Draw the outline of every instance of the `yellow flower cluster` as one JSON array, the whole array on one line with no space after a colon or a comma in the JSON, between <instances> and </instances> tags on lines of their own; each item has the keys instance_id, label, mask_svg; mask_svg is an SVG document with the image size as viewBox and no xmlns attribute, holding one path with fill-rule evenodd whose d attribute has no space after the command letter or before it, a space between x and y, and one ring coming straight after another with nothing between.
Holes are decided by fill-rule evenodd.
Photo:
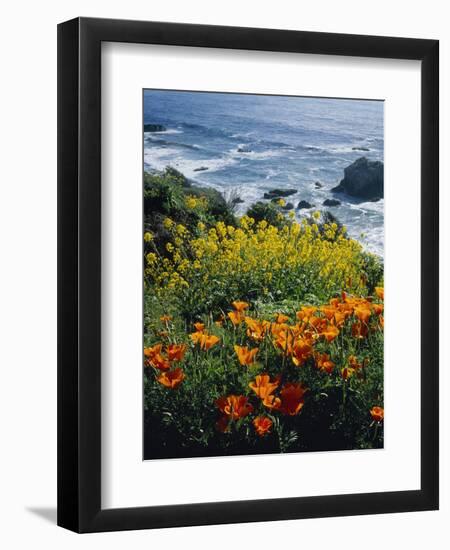
<instances>
[{"instance_id":1,"label":"yellow flower cluster","mask_svg":"<svg viewBox=\"0 0 450 550\"><path fill-rule=\"evenodd\" d=\"M202 222L198 224L196 235L192 235L188 230L167 218L164 223L165 227L171 230L173 237L172 242L167 244L168 258L159 258L148 254L146 274L159 290L188 287L194 278L202 284L225 279L239 281L251 279L254 288L264 292L267 287L283 290L302 283L302 274L319 284L325 294L340 289L364 294L365 282L361 276L363 259L361 244L346 237L344 229L340 231L336 223L324 224L321 229L316 223L309 224L305 219L302 223L292 222L280 229L263 221L256 223L252 217L244 216L240 219L239 227L228 226L220 221L208 230Z\"/></svg>"}]
</instances>

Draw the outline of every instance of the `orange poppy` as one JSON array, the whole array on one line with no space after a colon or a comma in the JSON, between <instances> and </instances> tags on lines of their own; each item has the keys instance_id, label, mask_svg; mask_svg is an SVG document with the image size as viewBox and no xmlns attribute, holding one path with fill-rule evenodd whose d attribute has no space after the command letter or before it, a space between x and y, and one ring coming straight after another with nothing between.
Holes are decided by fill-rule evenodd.
<instances>
[{"instance_id":1,"label":"orange poppy","mask_svg":"<svg viewBox=\"0 0 450 550\"><path fill-rule=\"evenodd\" d=\"M351 367L356 370L357 370L361 369L364 366L365 362L364 360L364 363L359 361L357 357L354 355L350 355L348 358L348 362L350 366Z\"/></svg>"},{"instance_id":2,"label":"orange poppy","mask_svg":"<svg viewBox=\"0 0 450 550\"><path fill-rule=\"evenodd\" d=\"M252 423L258 436L263 436L268 433L269 433L272 427L273 423L271 419L265 416L258 416L256 417L255 417Z\"/></svg>"},{"instance_id":3,"label":"orange poppy","mask_svg":"<svg viewBox=\"0 0 450 550\"><path fill-rule=\"evenodd\" d=\"M289 319L289 317L281 313L276 313L275 316L276 320L274 321L278 324L281 324L286 323Z\"/></svg>"},{"instance_id":4,"label":"orange poppy","mask_svg":"<svg viewBox=\"0 0 450 550\"><path fill-rule=\"evenodd\" d=\"M181 361L183 358L187 348L188 347L184 344L170 344L167 348L167 352L168 360L171 361Z\"/></svg>"},{"instance_id":5,"label":"orange poppy","mask_svg":"<svg viewBox=\"0 0 450 550\"><path fill-rule=\"evenodd\" d=\"M367 336L368 332L368 328L366 324L364 324L359 321L358 321L354 323L353 324L351 328L352 334L353 337L361 339Z\"/></svg>"},{"instance_id":6,"label":"orange poppy","mask_svg":"<svg viewBox=\"0 0 450 550\"><path fill-rule=\"evenodd\" d=\"M244 396L240 395L230 395L228 396L224 396L220 398L216 401L216 405L221 412L227 417L234 420L245 417L253 411L253 406L248 402L248 398Z\"/></svg>"},{"instance_id":7,"label":"orange poppy","mask_svg":"<svg viewBox=\"0 0 450 550\"><path fill-rule=\"evenodd\" d=\"M322 306L321 305L320 310L328 320L334 319L333 318L337 309L331 306Z\"/></svg>"},{"instance_id":8,"label":"orange poppy","mask_svg":"<svg viewBox=\"0 0 450 550\"><path fill-rule=\"evenodd\" d=\"M159 382L166 387L172 389L176 388L181 384L185 377L183 370L179 367L172 371L164 372L157 378L158 382Z\"/></svg>"},{"instance_id":9,"label":"orange poppy","mask_svg":"<svg viewBox=\"0 0 450 550\"><path fill-rule=\"evenodd\" d=\"M245 316L243 312L239 311L232 311L227 313L228 316L231 321L235 326L238 325L244 320Z\"/></svg>"},{"instance_id":10,"label":"orange poppy","mask_svg":"<svg viewBox=\"0 0 450 550\"><path fill-rule=\"evenodd\" d=\"M166 314L160 317L160 321L164 322L165 323L166 323L171 320L172 320L172 316Z\"/></svg>"},{"instance_id":11,"label":"orange poppy","mask_svg":"<svg viewBox=\"0 0 450 550\"><path fill-rule=\"evenodd\" d=\"M214 335L210 335L206 332L197 332L190 334L190 336L194 344L199 344L200 348L207 351L208 350L219 342L221 339Z\"/></svg>"},{"instance_id":12,"label":"orange poppy","mask_svg":"<svg viewBox=\"0 0 450 550\"><path fill-rule=\"evenodd\" d=\"M318 353L316 354L315 355L315 362L316 368L329 374L333 371L335 364L334 362L330 360L330 355L325 353L321 354L322 353Z\"/></svg>"},{"instance_id":13,"label":"orange poppy","mask_svg":"<svg viewBox=\"0 0 450 550\"><path fill-rule=\"evenodd\" d=\"M302 321L308 321L314 314L317 310L317 307L311 306L302 306L300 311L296 313L297 318Z\"/></svg>"},{"instance_id":14,"label":"orange poppy","mask_svg":"<svg viewBox=\"0 0 450 550\"><path fill-rule=\"evenodd\" d=\"M258 397L263 400L268 396L272 394L278 386L278 381L270 382L270 375L264 374L255 376L255 381L249 383L249 387L253 390Z\"/></svg>"},{"instance_id":15,"label":"orange poppy","mask_svg":"<svg viewBox=\"0 0 450 550\"><path fill-rule=\"evenodd\" d=\"M281 406L281 399L271 394L264 396L263 402L263 405L269 409L271 409L278 410Z\"/></svg>"},{"instance_id":16,"label":"orange poppy","mask_svg":"<svg viewBox=\"0 0 450 550\"><path fill-rule=\"evenodd\" d=\"M343 379L346 380L350 378L355 372L355 368L351 367L345 367L341 369L341 374Z\"/></svg>"},{"instance_id":17,"label":"orange poppy","mask_svg":"<svg viewBox=\"0 0 450 550\"><path fill-rule=\"evenodd\" d=\"M292 352L294 341L294 335L288 328L279 332L277 339L275 340L275 344L279 349L283 350L286 355L290 355Z\"/></svg>"},{"instance_id":18,"label":"orange poppy","mask_svg":"<svg viewBox=\"0 0 450 550\"><path fill-rule=\"evenodd\" d=\"M311 342L305 339L298 339L295 343L292 349L292 362L297 366L302 366L305 362L312 354L313 349L312 348Z\"/></svg>"},{"instance_id":19,"label":"orange poppy","mask_svg":"<svg viewBox=\"0 0 450 550\"><path fill-rule=\"evenodd\" d=\"M210 335L204 334L200 345L201 348L207 351L208 350L215 345L220 341L220 338L214 335Z\"/></svg>"},{"instance_id":20,"label":"orange poppy","mask_svg":"<svg viewBox=\"0 0 450 550\"><path fill-rule=\"evenodd\" d=\"M161 353L162 349L162 344L160 343L152 347L144 347L144 356L145 356L150 359L156 355Z\"/></svg>"},{"instance_id":21,"label":"orange poppy","mask_svg":"<svg viewBox=\"0 0 450 550\"><path fill-rule=\"evenodd\" d=\"M383 408L378 406L374 406L370 411L371 416L373 420L377 422L381 422L384 418L384 410Z\"/></svg>"},{"instance_id":22,"label":"orange poppy","mask_svg":"<svg viewBox=\"0 0 450 550\"><path fill-rule=\"evenodd\" d=\"M234 349L238 357L238 359L241 365L252 365L255 361L255 357L259 349L259 348L250 349L247 347L242 347L235 344Z\"/></svg>"},{"instance_id":23,"label":"orange poppy","mask_svg":"<svg viewBox=\"0 0 450 550\"><path fill-rule=\"evenodd\" d=\"M296 383L288 383L280 390L281 404L279 410L284 414L292 416L297 415L301 410L304 404L304 395L307 390L302 384Z\"/></svg>"},{"instance_id":24,"label":"orange poppy","mask_svg":"<svg viewBox=\"0 0 450 550\"><path fill-rule=\"evenodd\" d=\"M384 328L384 318L381 314L379 317L379 323L381 328Z\"/></svg>"},{"instance_id":25,"label":"orange poppy","mask_svg":"<svg viewBox=\"0 0 450 550\"><path fill-rule=\"evenodd\" d=\"M325 329L320 332L320 335L324 337L327 341L328 342L332 342L339 334L339 329L334 325L328 325Z\"/></svg>"},{"instance_id":26,"label":"orange poppy","mask_svg":"<svg viewBox=\"0 0 450 550\"><path fill-rule=\"evenodd\" d=\"M384 301L384 288L382 287L375 287L375 292L378 298Z\"/></svg>"},{"instance_id":27,"label":"orange poppy","mask_svg":"<svg viewBox=\"0 0 450 550\"><path fill-rule=\"evenodd\" d=\"M205 328L205 324L201 322L197 322L195 323L194 324L194 328L195 328L197 332L203 332Z\"/></svg>"},{"instance_id":28,"label":"orange poppy","mask_svg":"<svg viewBox=\"0 0 450 550\"><path fill-rule=\"evenodd\" d=\"M160 354L157 354L148 360L148 364L159 370L163 371L167 371L169 370L171 366L169 361L164 357Z\"/></svg>"},{"instance_id":29,"label":"orange poppy","mask_svg":"<svg viewBox=\"0 0 450 550\"><path fill-rule=\"evenodd\" d=\"M372 306L373 310L376 315L380 315L383 311L384 307L383 304L372 304Z\"/></svg>"},{"instance_id":30,"label":"orange poppy","mask_svg":"<svg viewBox=\"0 0 450 550\"><path fill-rule=\"evenodd\" d=\"M249 317L245 317L245 322L247 326L247 336L252 339L258 341L263 340L268 329L271 324L267 321L261 321L253 319Z\"/></svg>"},{"instance_id":31,"label":"orange poppy","mask_svg":"<svg viewBox=\"0 0 450 550\"><path fill-rule=\"evenodd\" d=\"M241 312L241 313L250 306L249 305L249 304L243 301L233 301L232 304L236 311Z\"/></svg>"},{"instance_id":32,"label":"orange poppy","mask_svg":"<svg viewBox=\"0 0 450 550\"><path fill-rule=\"evenodd\" d=\"M371 314L371 310L367 307L363 305L364 306L357 307L355 308L354 313L357 318L361 321L365 323L369 321Z\"/></svg>"}]
</instances>

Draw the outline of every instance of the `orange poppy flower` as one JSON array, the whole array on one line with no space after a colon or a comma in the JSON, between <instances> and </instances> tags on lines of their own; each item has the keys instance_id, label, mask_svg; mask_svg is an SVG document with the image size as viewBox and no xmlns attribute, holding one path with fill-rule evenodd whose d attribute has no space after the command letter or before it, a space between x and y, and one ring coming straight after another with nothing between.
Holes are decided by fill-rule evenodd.
<instances>
[{"instance_id":1,"label":"orange poppy flower","mask_svg":"<svg viewBox=\"0 0 450 550\"><path fill-rule=\"evenodd\" d=\"M292 416L297 415L301 410L304 404L304 395L307 390L302 384L296 383L288 383L280 390L281 404L279 410L284 414Z\"/></svg>"},{"instance_id":2,"label":"orange poppy flower","mask_svg":"<svg viewBox=\"0 0 450 550\"><path fill-rule=\"evenodd\" d=\"M183 370L179 367L172 371L164 372L157 378L158 382L159 382L166 387L172 389L176 388L181 384L185 377Z\"/></svg>"},{"instance_id":3,"label":"orange poppy flower","mask_svg":"<svg viewBox=\"0 0 450 550\"><path fill-rule=\"evenodd\" d=\"M270 375L264 374L255 376L255 381L249 383L249 387L253 390L258 397L263 400L268 396L272 394L278 386L278 381L270 382Z\"/></svg>"},{"instance_id":4,"label":"orange poppy flower","mask_svg":"<svg viewBox=\"0 0 450 550\"><path fill-rule=\"evenodd\" d=\"M353 324L351 328L352 333L352 337L361 339L367 336L368 332L368 328L366 324L364 324L359 321L358 321Z\"/></svg>"},{"instance_id":5,"label":"orange poppy flower","mask_svg":"<svg viewBox=\"0 0 450 550\"><path fill-rule=\"evenodd\" d=\"M372 304L372 308L374 312L376 315L380 315L383 311L384 307L383 304Z\"/></svg>"},{"instance_id":6,"label":"orange poppy flower","mask_svg":"<svg viewBox=\"0 0 450 550\"><path fill-rule=\"evenodd\" d=\"M305 362L312 354L313 349L312 348L311 342L305 339L298 339L295 343L292 349L292 362L297 366L302 366Z\"/></svg>"},{"instance_id":7,"label":"orange poppy flower","mask_svg":"<svg viewBox=\"0 0 450 550\"><path fill-rule=\"evenodd\" d=\"M289 317L281 313L277 313L276 315L275 313L275 322L278 324L282 324L287 322L288 320L289 322Z\"/></svg>"},{"instance_id":8,"label":"orange poppy flower","mask_svg":"<svg viewBox=\"0 0 450 550\"><path fill-rule=\"evenodd\" d=\"M194 328L195 328L197 332L203 332L205 328L205 324L201 322L197 322L195 323L194 324Z\"/></svg>"},{"instance_id":9,"label":"orange poppy flower","mask_svg":"<svg viewBox=\"0 0 450 550\"><path fill-rule=\"evenodd\" d=\"M335 364L334 362L330 360L330 355L325 353L321 354L322 353L318 353L316 354L315 355L315 362L316 368L329 374L333 371Z\"/></svg>"},{"instance_id":10,"label":"orange poppy flower","mask_svg":"<svg viewBox=\"0 0 450 550\"><path fill-rule=\"evenodd\" d=\"M245 417L253 411L253 406L248 402L248 398L244 396L240 395L230 395L228 396L224 396L220 398L216 401L216 405L221 412L227 417L234 420Z\"/></svg>"},{"instance_id":11,"label":"orange poppy flower","mask_svg":"<svg viewBox=\"0 0 450 550\"><path fill-rule=\"evenodd\" d=\"M185 344L170 344L167 348L167 352L168 360L171 361L181 361L183 358L185 354L187 347Z\"/></svg>"},{"instance_id":12,"label":"orange poppy flower","mask_svg":"<svg viewBox=\"0 0 450 550\"><path fill-rule=\"evenodd\" d=\"M379 323L382 329L384 329L384 318L381 314L379 317Z\"/></svg>"},{"instance_id":13,"label":"orange poppy flower","mask_svg":"<svg viewBox=\"0 0 450 550\"><path fill-rule=\"evenodd\" d=\"M148 364L159 370L164 371L168 371L171 367L170 363L165 357L160 354L155 354L152 358L148 360Z\"/></svg>"},{"instance_id":14,"label":"orange poppy flower","mask_svg":"<svg viewBox=\"0 0 450 550\"><path fill-rule=\"evenodd\" d=\"M279 349L283 350L286 355L291 355L294 343L294 334L288 329L284 330L280 331L276 340L275 339L275 344Z\"/></svg>"},{"instance_id":15,"label":"orange poppy flower","mask_svg":"<svg viewBox=\"0 0 450 550\"><path fill-rule=\"evenodd\" d=\"M356 356L354 355L350 355L348 358L348 362L350 366L351 367L356 370L358 370L362 368L364 364L365 363L360 362Z\"/></svg>"},{"instance_id":16,"label":"orange poppy flower","mask_svg":"<svg viewBox=\"0 0 450 550\"><path fill-rule=\"evenodd\" d=\"M166 314L160 317L160 321L164 322L165 323L166 323L171 320L172 320L172 316Z\"/></svg>"},{"instance_id":17,"label":"orange poppy flower","mask_svg":"<svg viewBox=\"0 0 450 550\"><path fill-rule=\"evenodd\" d=\"M200 348L207 351L208 350L219 342L221 339L214 335L210 335L206 332L197 332L190 334L190 336L194 344L199 344Z\"/></svg>"},{"instance_id":18,"label":"orange poppy flower","mask_svg":"<svg viewBox=\"0 0 450 550\"><path fill-rule=\"evenodd\" d=\"M265 396L262 402L265 407L271 410L276 410L280 409L281 405L281 400L280 398L275 396L275 395L270 394Z\"/></svg>"},{"instance_id":19,"label":"orange poppy flower","mask_svg":"<svg viewBox=\"0 0 450 550\"><path fill-rule=\"evenodd\" d=\"M343 379L346 380L350 378L355 372L355 368L351 367L345 367L341 369L341 374Z\"/></svg>"},{"instance_id":20,"label":"orange poppy flower","mask_svg":"<svg viewBox=\"0 0 450 550\"><path fill-rule=\"evenodd\" d=\"M144 347L144 356L145 356L150 359L156 355L161 353L162 349L162 344L160 343L152 347Z\"/></svg>"},{"instance_id":21,"label":"orange poppy flower","mask_svg":"<svg viewBox=\"0 0 450 550\"><path fill-rule=\"evenodd\" d=\"M384 410L383 408L378 406L374 406L370 411L371 416L373 420L377 422L381 422L384 418Z\"/></svg>"},{"instance_id":22,"label":"orange poppy flower","mask_svg":"<svg viewBox=\"0 0 450 550\"><path fill-rule=\"evenodd\" d=\"M268 329L271 324L267 321L261 321L253 319L249 317L245 317L245 322L247 326L247 336L252 339L257 341L261 341L263 340Z\"/></svg>"},{"instance_id":23,"label":"orange poppy flower","mask_svg":"<svg viewBox=\"0 0 450 550\"><path fill-rule=\"evenodd\" d=\"M314 314L317 310L317 307L311 306L303 306L296 314L297 319L301 320L302 321L308 321Z\"/></svg>"},{"instance_id":24,"label":"orange poppy flower","mask_svg":"<svg viewBox=\"0 0 450 550\"><path fill-rule=\"evenodd\" d=\"M241 313L250 306L249 305L249 304L243 301L233 301L232 304L236 311L241 312Z\"/></svg>"},{"instance_id":25,"label":"orange poppy flower","mask_svg":"<svg viewBox=\"0 0 450 550\"><path fill-rule=\"evenodd\" d=\"M322 306L321 305L320 310L328 320L334 319L333 318L337 309L331 306Z\"/></svg>"},{"instance_id":26,"label":"orange poppy flower","mask_svg":"<svg viewBox=\"0 0 450 550\"><path fill-rule=\"evenodd\" d=\"M365 306L359 306L361 307L356 307L354 311L355 316L361 321L365 323L369 321L371 314L371 309Z\"/></svg>"},{"instance_id":27,"label":"orange poppy flower","mask_svg":"<svg viewBox=\"0 0 450 550\"><path fill-rule=\"evenodd\" d=\"M255 357L259 349L259 348L250 349L247 347L242 347L235 344L234 349L238 357L238 359L241 365L252 365L255 361Z\"/></svg>"},{"instance_id":28,"label":"orange poppy flower","mask_svg":"<svg viewBox=\"0 0 450 550\"><path fill-rule=\"evenodd\" d=\"M375 287L375 292L378 298L384 301L384 288L382 287Z\"/></svg>"},{"instance_id":29,"label":"orange poppy flower","mask_svg":"<svg viewBox=\"0 0 450 550\"><path fill-rule=\"evenodd\" d=\"M243 312L239 311L232 311L227 313L228 316L232 323L236 326L240 324L245 318L245 316Z\"/></svg>"},{"instance_id":30,"label":"orange poppy flower","mask_svg":"<svg viewBox=\"0 0 450 550\"><path fill-rule=\"evenodd\" d=\"M337 308L339 306L340 302L339 298L333 298L329 300L330 305L334 308Z\"/></svg>"},{"instance_id":31,"label":"orange poppy flower","mask_svg":"<svg viewBox=\"0 0 450 550\"><path fill-rule=\"evenodd\" d=\"M252 423L258 436L262 437L263 436L268 433L269 433L272 427L273 423L271 419L265 416L259 416L255 417Z\"/></svg>"},{"instance_id":32,"label":"orange poppy flower","mask_svg":"<svg viewBox=\"0 0 450 550\"><path fill-rule=\"evenodd\" d=\"M339 334L339 329L334 325L329 324L325 329L320 332L320 335L324 337L327 341L328 342L332 342Z\"/></svg>"}]
</instances>

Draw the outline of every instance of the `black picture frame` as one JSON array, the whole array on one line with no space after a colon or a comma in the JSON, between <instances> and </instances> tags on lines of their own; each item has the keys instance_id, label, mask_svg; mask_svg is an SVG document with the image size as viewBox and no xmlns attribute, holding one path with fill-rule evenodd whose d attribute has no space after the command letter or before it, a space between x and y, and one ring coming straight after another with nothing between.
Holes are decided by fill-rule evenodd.
<instances>
[{"instance_id":1,"label":"black picture frame","mask_svg":"<svg viewBox=\"0 0 450 550\"><path fill-rule=\"evenodd\" d=\"M78 18L58 25L58 525L77 532L89 532L262 521L430 510L438 509L439 478L438 417L438 319L439 94L439 42L431 40L168 23ZM103 41L168 45L417 60L421 60L421 343L421 379L421 486L419 490L161 506L101 510L101 160L101 45Z\"/></svg>"}]
</instances>

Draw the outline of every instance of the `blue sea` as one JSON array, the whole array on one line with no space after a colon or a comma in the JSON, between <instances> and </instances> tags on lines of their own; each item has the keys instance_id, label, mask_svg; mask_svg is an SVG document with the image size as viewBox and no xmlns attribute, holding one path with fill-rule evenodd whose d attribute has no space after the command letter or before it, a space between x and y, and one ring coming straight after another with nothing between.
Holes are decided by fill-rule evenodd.
<instances>
[{"instance_id":1,"label":"blue sea","mask_svg":"<svg viewBox=\"0 0 450 550\"><path fill-rule=\"evenodd\" d=\"M216 188L227 197L239 196L244 202L237 207L237 214L243 214L250 204L262 199L264 193L275 188L296 189L296 194L285 199L296 206L303 199L316 206L309 210L294 210L298 219L310 215L313 211L329 209L348 228L349 234L362 242L365 248L382 256L384 232L384 201L362 203L344 195L334 195L330 190L343 178L344 168L361 156L383 161L384 141L383 102L377 101L215 93L146 90L144 94L144 123L164 124L165 132L144 133L144 170L162 170L169 165L175 167L200 185ZM326 208L321 205L326 198L336 198L342 201L341 206ZM353 150L354 146L368 149L368 151Z\"/></svg>"}]
</instances>

